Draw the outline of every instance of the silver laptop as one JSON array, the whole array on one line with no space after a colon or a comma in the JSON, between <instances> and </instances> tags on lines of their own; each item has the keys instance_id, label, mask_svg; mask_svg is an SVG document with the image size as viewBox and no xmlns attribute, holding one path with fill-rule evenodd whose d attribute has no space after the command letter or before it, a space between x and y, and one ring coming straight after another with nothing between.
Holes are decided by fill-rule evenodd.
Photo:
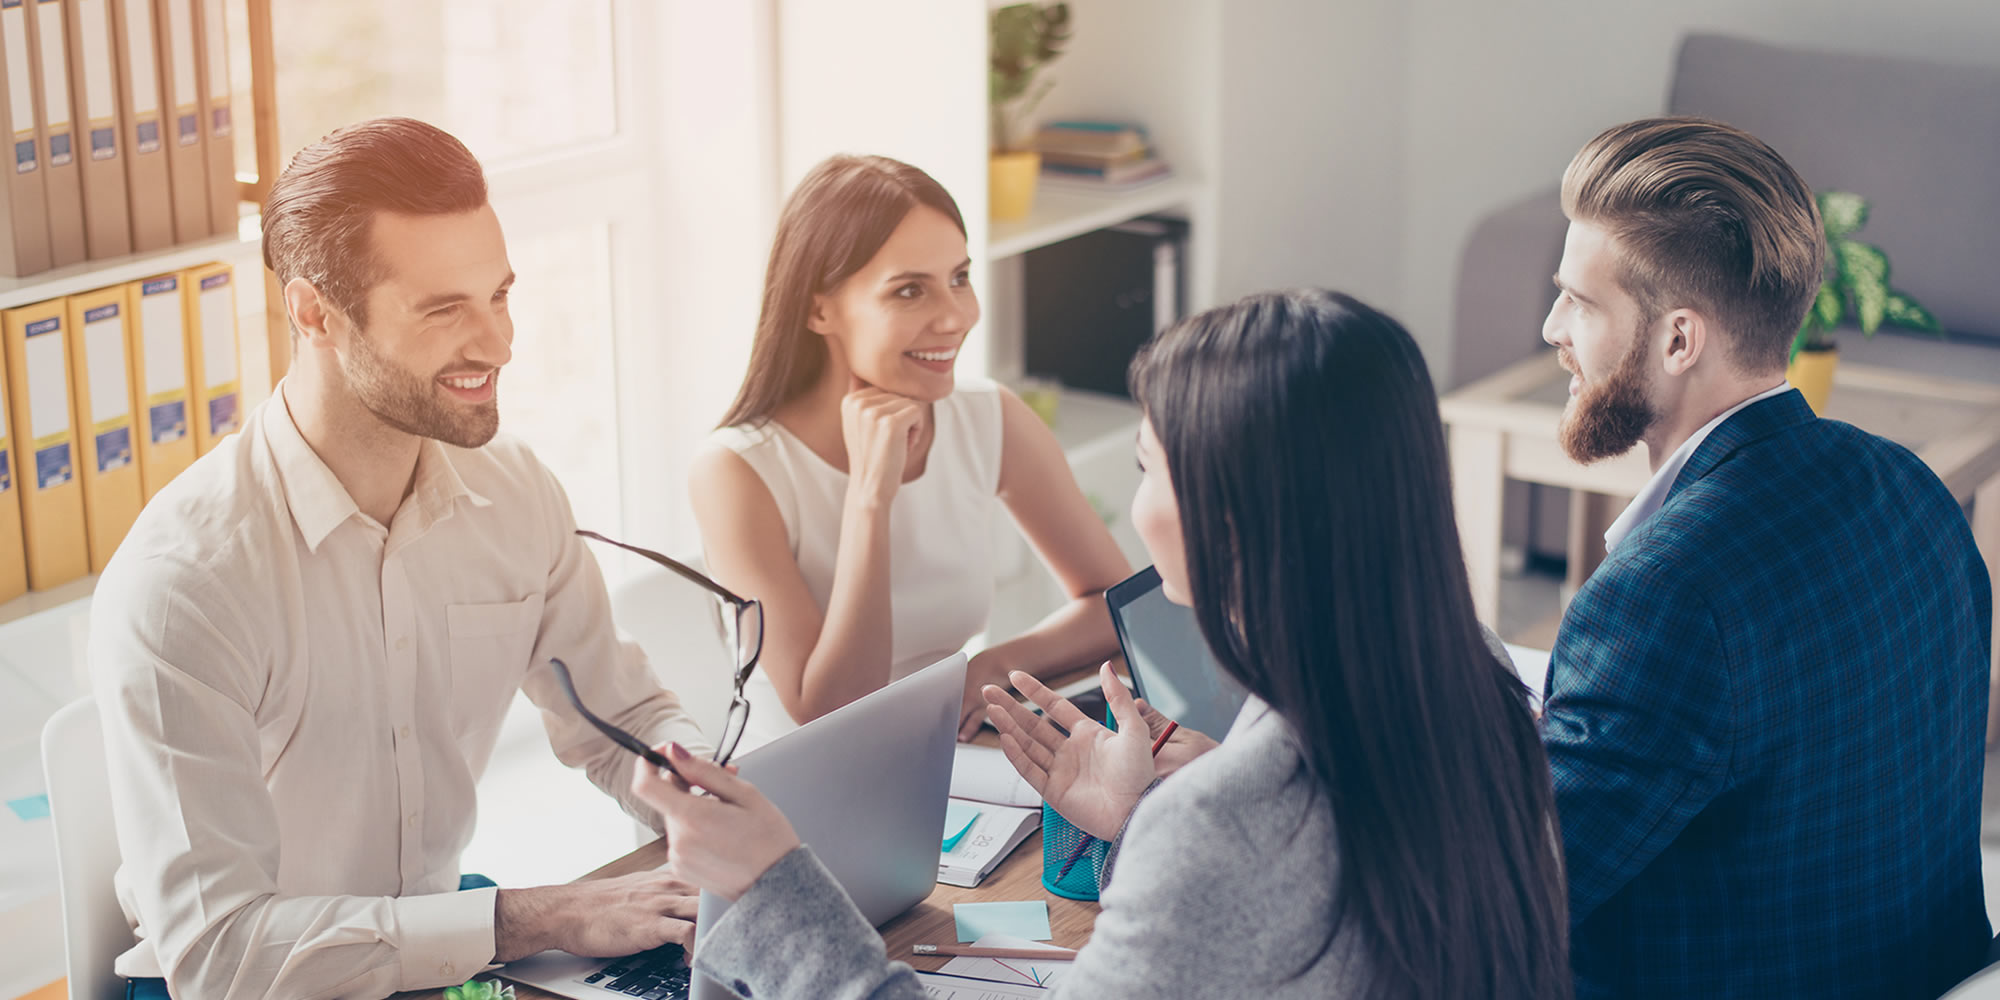
<instances>
[{"instance_id":1,"label":"silver laptop","mask_svg":"<svg viewBox=\"0 0 2000 1000\"><path fill-rule=\"evenodd\" d=\"M736 760L740 773L776 805L868 919L879 926L926 898L934 887L967 662L962 652L878 690ZM670 945L646 954L611 960L578 957L551 950L505 966L500 976L578 1000L603 1000L615 996L663 1000L726 1000L735 996L726 987L684 969L681 949ZM704 891L699 902L696 940L728 910L729 901ZM783 711L780 706L758 704L752 711Z\"/></svg>"}]
</instances>

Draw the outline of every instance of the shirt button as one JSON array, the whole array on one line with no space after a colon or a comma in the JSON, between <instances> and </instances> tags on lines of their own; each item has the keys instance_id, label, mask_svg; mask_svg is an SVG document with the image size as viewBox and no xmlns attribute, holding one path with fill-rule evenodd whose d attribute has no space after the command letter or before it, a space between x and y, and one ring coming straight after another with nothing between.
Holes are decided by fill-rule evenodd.
<instances>
[{"instance_id":1,"label":"shirt button","mask_svg":"<svg viewBox=\"0 0 2000 1000\"><path fill-rule=\"evenodd\" d=\"M451 975L453 972L453 963L447 962L440 966L440 973L446 975Z\"/></svg>"},{"instance_id":2,"label":"shirt button","mask_svg":"<svg viewBox=\"0 0 2000 1000\"><path fill-rule=\"evenodd\" d=\"M397 732L399 739L407 741L412 737L412 729L408 726L404 726L399 728Z\"/></svg>"},{"instance_id":3,"label":"shirt button","mask_svg":"<svg viewBox=\"0 0 2000 1000\"><path fill-rule=\"evenodd\" d=\"M398 637L395 642L394 647L397 651L402 651L406 649L408 645L408 641L407 637Z\"/></svg>"},{"instance_id":4,"label":"shirt button","mask_svg":"<svg viewBox=\"0 0 2000 1000\"><path fill-rule=\"evenodd\" d=\"M408 826L414 828L418 826L419 822L419 817L417 814L413 814L408 817Z\"/></svg>"}]
</instances>

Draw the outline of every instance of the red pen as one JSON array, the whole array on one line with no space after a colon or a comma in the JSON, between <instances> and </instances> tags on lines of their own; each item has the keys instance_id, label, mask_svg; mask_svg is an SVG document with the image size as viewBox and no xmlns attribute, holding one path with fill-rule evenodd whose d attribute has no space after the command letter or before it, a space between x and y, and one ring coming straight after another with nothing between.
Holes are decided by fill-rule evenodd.
<instances>
[{"instance_id":1,"label":"red pen","mask_svg":"<svg viewBox=\"0 0 2000 1000\"><path fill-rule=\"evenodd\" d=\"M1060 882L1066 877L1096 839L1087 834L1083 841L1068 859L1060 872L1056 881ZM1155 757L1178 727L1178 722L1170 721L1167 727L1152 745L1150 754Z\"/></svg>"}]
</instances>

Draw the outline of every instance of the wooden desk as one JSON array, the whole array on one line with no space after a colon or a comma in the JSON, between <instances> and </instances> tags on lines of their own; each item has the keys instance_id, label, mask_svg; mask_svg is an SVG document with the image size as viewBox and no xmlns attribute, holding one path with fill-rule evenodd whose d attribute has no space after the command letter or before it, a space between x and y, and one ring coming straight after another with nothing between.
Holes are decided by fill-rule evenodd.
<instances>
[{"instance_id":1,"label":"wooden desk","mask_svg":"<svg viewBox=\"0 0 2000 1000\"><path fill-rule=\"evenodd\" d=\"M1634 496L1652 476L1643 448L1587 467L1570 459L1557 442L1557 428L1566 403L1569 378L1550 349L1460 389L1441 399L1441 411L1449 432L1454 504L1477 615L1488 624L1497 621L1505 480L1511 479L1573 489L1582 501L1572 506L1573 520L1604 526L1623 507L1604 498ZM2000 386L1847 362L1838 366L1827 415L1904 445L1925 462L1959 501L1971 506L1971 529L1991 573L2000 580ZM1584 562L1586 573L1570 575L1578 583L1602 556L1602 538L1581 538L1573 522L1570 558ZM2000 645L1996 645L1992 676L1996 695L1989 708L1989 744L2000 729Z\"/></svg>"},{"instance_id":2,"label":"wooden desk","mask_svg":"<svg viewBox=\"0 0 2000 1000\"><path fill-rule=\"evenodd\" d=\"M1096 903L1070 900L1050 894L1041 884L1042 864L1041 837L1039 830L1027 838L977 889L937 884L928 898L880 928L890 957L908 963L921 971L936 971L950 960L943 957L910 955L911 946L920 943L954 943L958 940L951 905L962 902L1044 899L1048 901L1053 944L1074 949L1088 941L1099 908ZM665 840L656 840L582 877L588 879L610 877L658 868L666 862ZM552 993L516 983L517 996L523 1000L563 1000ZM440 1000L443 991L422 991L397 994L404 1000ZM982 732L979 742L996 743L990 730ZM488 979L503 972L483 974L476 978Z\"/></svg>"}]
</instances>

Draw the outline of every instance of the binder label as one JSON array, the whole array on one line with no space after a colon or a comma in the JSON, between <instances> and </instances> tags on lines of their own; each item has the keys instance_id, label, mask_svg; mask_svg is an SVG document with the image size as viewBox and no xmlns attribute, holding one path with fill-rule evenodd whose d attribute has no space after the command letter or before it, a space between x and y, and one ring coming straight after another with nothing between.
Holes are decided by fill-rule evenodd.
<instances>
[{"instance_id":1,"label":"binder label","mask_svg":"<svg viewBox=\"0 0 2000 1000\"><path fill-rule=\"evenodd\" d=\"M142 282L141 294L148 296L176 290L178 286L178 280L175 275Z\"/></svg>"},{"instance_id":2,"label":"binder label","mask_svg":"<svg viewBox=\"0 0 2000 1000\"><path fill-rule=\"evenodd\" d=\"M100 474L109 472L130 465L132 461L132 451L131 430L129 425L122 425L113 429L96 434L97 467Z\"/></svg>"},{"instance_id":3,"label":"binder label","mask_svg":"<svg viewBox=\"0 0 2000 1000\"><path fill-rule=\"evenodd\" d=\"M112 127L90 129L90 156L93 161L111 159L116 156L116 129Z\"/></svg>"},{"instance_id":4,"label":"binder label","mask_svg":"<svg viewBox=\"0 0 2000 1000\"><path fill-rule=\"evenodd\" d=\"M178 144L184 147L196 144L199 140L199 116L191 114L177 116L178 130Z\"/></svg>"},{"instance_id":5,"label":"binder label","mask_svg":"<svg viewBox=\"0 0 2000 1000\"><path fill-rule=\"evenodd\" d=\"M27 23L21 0L0 0L0 34L3 34L5 70L7 74L10 118L9 128L18 140L34 131L34 104L26 33Z\"/></svg>"},{"instance_id":6,"label":"binder label","mask_svg":"<svg viewBox=\"0 0 2000 1000\"><path fill-rule=\"evenodd\" d=\"M238 396L236 392L232 391L226 394L214 396L209 401L211 434L217 437L237 430L239 425Z\"/></svg>"},{"instance_id":7,"label":"binder label","mask_svg":"<svg viewBox=\"0 0 2000 1000\"><path fill-rule=\"evenodd\" d=\"M156 445L173 443L187 436L185 400L176 399L168 402L156 403L149 407L150 441Z\"/></svg>"},{"instance_id":8,"label":"binder label","mask_svg":"<svg viewBox=\"0 0 2000 1000\"><path fill-rule=\"evenodd\" d=\"M230 136L232 128L230 110L227 104L211 109L212 123L212 134L218 138Z\"/></svg>"},{"instance_id":9,"label":"binder label","mask_svg":"<svg viewBox=\"0 0 2000 1000\"><path fill-rule=\"evenodd\" d=\"M38 446L35 452L37 489L45 490L66 484L74 478L67 435L63 434L57 443L43 447Z\"/></svg>"},{"instance_id":10,"label":"binder label","mask_svg":"<svg viewBox=\"0 0 2000 1000\"><path fill-rule=\"evenodd\" d=\"M11 471L9 453L4 447L0 447L0 493L4 493L12 488Z\"/></svg>"},{"instance_id":11,"label":"binder label","mask_svg":"<svg viewBox=\"0 0 2000 1000\"><path fill-rule=\"evenodd\" d=\"M49 135L50 155L50 161L52 168L67 165L73 161L72 136L67 133Z\"/></svg>"},{"instance_id":12,"label":"binder label","mask_svg":"<svg viewBox=\"0 0 2000 1000\"><path fill-rule=\"evenodd\" d=\"M156 120L137 122L136 131L136 149L140 154L156 152L161 148L159 122Z\"/></svg>"},{"instance_id":13,"label":"binder label","mask_svg":"<svg viewBox=\"0 0 2000 1000\"><path fill-rule=\"evenodd\" d=\"M231 278L231 272L223 272L201 278L199 284L199 291L208 291L229 285Z\"/></svg>"},{"instance_id":14,"label":"binder label","mask_svg":"<svg viewBox=\"0 0 2000 1000\"><path fill-rule=\"evenodd\" d=\"M36 145L33 139L15 142L16 168L17 174L23 174L35 171L37 167Z\"/></svg>"},{"instance_id":15,"label":"binder label","mask_svg":"<svg viewBox=\"0 0 2000 1000\"><path fill-rule=\"evenodd\" d=\"M84 314L84 322L88 324L95 323L117 317L120 313L119 305L115 303L109 303L102 306L88 310Z\"/></svg>"}]
</instances>

